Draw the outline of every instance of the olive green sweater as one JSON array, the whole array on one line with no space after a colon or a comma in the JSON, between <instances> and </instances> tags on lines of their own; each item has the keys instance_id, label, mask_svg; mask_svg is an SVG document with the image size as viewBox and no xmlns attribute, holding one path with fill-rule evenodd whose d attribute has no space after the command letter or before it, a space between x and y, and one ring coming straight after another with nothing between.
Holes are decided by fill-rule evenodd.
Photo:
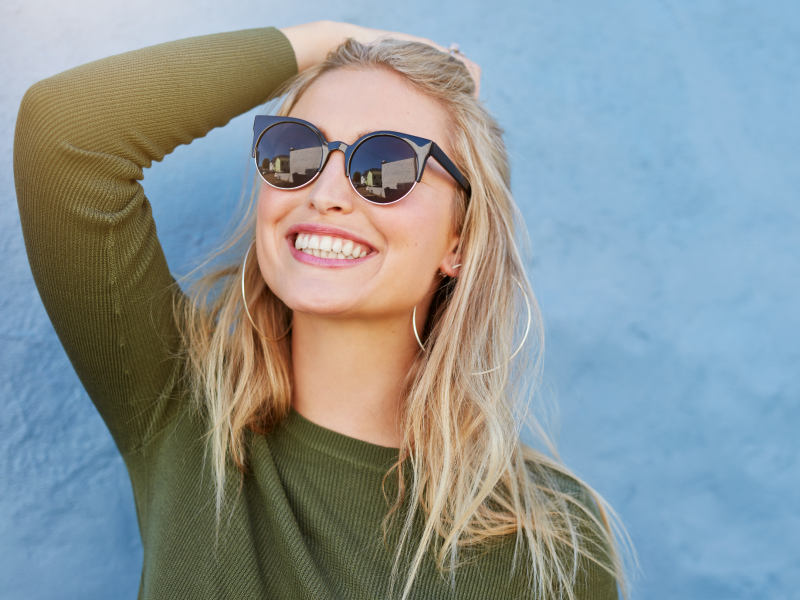
<instances>
[{"instance_id":1,"label":"olive green sweater","mask_svg":"<svg viewBox=\"0 0 800 600\"><path fill-rule=\"evenodd\" d=\"M249 435L250 465L233 511L216 536L214 494L209 464L204 460L203 419L187 410L191 393L181 387L176 353L179 336L172 314L172 294L178 293L159 244L149 202L140 183L144 167L266 100L276 87L296 73L296 58L285 36L270 28L193 38L126 53L72 69L34 85L22 100L15 137L14 168L21 220L32 271L46 309L76 371L116 441L131 477L144 555L139 597L150 599L183 598L386 599L393 557L392 535L384 542L382 522L389 508L380 487L388 466L396 460L398 450L376 446L326 430L293 413L269 436ZM464 551L469 560L452 579L439 573L430 557L425 561L411 593L412 598L532 598L523 554L513 570L514 540L509 538L480 551ZM591 564L583 564L575 586L579 599L606 600L618 597L614 580ZM232 497L239 491L238 473L233 469L227 488Z\"/></svg>"}]
</instances>

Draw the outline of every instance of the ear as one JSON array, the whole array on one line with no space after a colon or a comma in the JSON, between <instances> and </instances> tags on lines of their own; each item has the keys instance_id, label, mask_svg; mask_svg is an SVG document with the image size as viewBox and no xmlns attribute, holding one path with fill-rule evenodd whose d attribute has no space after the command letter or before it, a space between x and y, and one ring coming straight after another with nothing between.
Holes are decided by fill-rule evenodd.
<instances>
[{"instance_id":1,"label":"ear","mask_svg":"<svg viewBox=\"0 0 800 600\"><path fill-rule=\"evenodd\" d=\"M460 272L461 262L460 241L460 235L454 234L451 239L448 249L439 266L439 271L444 275L452 278L457 277Z\"/></svg>"}]
</instances>

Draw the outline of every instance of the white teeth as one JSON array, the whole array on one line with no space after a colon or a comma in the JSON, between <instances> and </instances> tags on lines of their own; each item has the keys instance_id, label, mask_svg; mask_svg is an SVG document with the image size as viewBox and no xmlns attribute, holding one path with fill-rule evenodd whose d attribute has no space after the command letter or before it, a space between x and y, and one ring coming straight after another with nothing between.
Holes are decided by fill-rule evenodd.
<instances>
[{"instance_id":1,"label":"white teeth","mask_svg":"<svg viewBox=\"0 0 800 600\"><path fill-rule=\"evenodd\" d=\"M333 259L356 259L365 257L370 251L368 247L362 245L349 240L331 236L321 236L313 234L298 233L294 243L295 248L307 254L319 257Z\"/></svg>"}]
</instances>

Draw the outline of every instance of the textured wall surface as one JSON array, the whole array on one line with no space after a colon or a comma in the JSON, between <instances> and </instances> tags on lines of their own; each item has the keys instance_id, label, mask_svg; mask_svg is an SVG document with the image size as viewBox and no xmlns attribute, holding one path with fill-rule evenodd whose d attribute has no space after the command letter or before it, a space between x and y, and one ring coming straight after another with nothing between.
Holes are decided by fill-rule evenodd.
<instances>
[{"instance_id":1,"label":"textured wall surface","mask_svg":"<svg viewBox=\"0 0 800 600\"><path fill-rule=\"evenodd\" d=\"M454 40L484 67L483 97L505 127L514 165L514 187L530 228L534 255L531 273L542 304L548 333L547 382L561 404L561 447L565 460L610 500L625 521L640 555L643 574L634 591L634 599L790 599L800 594L800 476L797 435L800 411L800 4L795 0L523 0L490 3L474 0L379 2L360 0L233 1L5 0L0 5L0 242L2 257L0 359L0 600L136 598L142 555L132 497L124 466L106 429L76 378L43 310L28 267L16 207L11 160L13 128L21 96L36 80L103 56L192 35L325 18L413 32L447 44ZM176 152L148 171L144 182L170 265L178 272L216 242L240 192L251 122L246 116Z\"/></svg>"}]
</instances>

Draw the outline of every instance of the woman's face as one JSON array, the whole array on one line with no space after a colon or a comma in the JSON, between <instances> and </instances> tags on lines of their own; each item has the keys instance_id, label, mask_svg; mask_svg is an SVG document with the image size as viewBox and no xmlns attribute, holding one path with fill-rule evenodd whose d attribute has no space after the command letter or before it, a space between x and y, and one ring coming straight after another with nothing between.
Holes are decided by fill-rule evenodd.
<instances>
[{"instance_id":1,"label":"woman's face","mask_svg":"<svg viewBox=\"0 0 800 600\"><path fill-rule=\"evenodd\" d=\"M456 184L434 159L429 159L422 179L408 196L391 205L374 205L361 198L352 188L344 171L344 153L333 151L323 171L311 184L296 190L279 190L262 183L258 201L256 242L259 265L267 285L291 310L322 316L353 318L388 318L405 316L435 290L439 270L452 275L459 235L450 226ZM299 99L290 115L314 123L328 140L351 144L367 132L390 130L432 139L451 157L446 134L450 121L443 107L411 88L400 75L381 69L361 71L341 68L320 77ZM368 255L358 260L322 260L295 250L294 243L299 234L330 236L332 242L360 244Z\"/></svg>"}]
</instances>

